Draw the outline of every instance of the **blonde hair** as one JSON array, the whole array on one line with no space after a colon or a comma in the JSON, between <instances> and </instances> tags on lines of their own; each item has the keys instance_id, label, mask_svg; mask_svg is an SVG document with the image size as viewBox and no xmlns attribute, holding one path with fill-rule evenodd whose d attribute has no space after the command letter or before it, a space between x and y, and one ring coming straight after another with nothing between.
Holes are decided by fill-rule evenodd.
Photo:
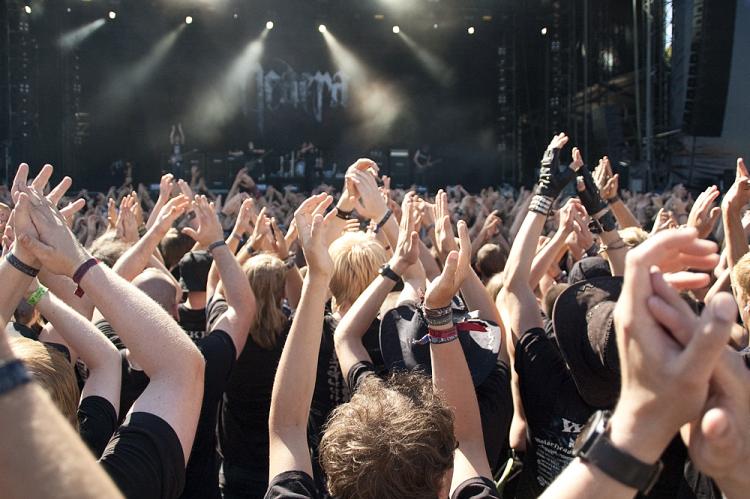
<instances>
[{"instance_id":1,"label":"blonde hair","mask_svg":"<svg viewBox=\"0 0 750 499\"><path fill-rule=\"evenodd\" d=\"M633 248L644 242L650 235L640 227L626 227L626 228L619 230L618 233L624 244L630 248Z\"/></svg>"},{"instance_id":2,"label":"blonde hair","mask_svg":"<svg viewBox=\"0 0 750 499\"><path fill-rule=\"evenodd\" d=\"M742 256L732 269L732 282L736 283L742 293L742 298L747 299L750 295L750 253L747 253Z\"/></svg>"},{"instance_id":3,"label":"blonde hair","mask_svg":"<svg viewBox=\"0 0 750 499\"><path fill-rule=\"evenodd\" d=\"M383 246L375 239L361 232L347 233L334 242L329 249L334 265L333 275L330 284L330 290L334 299L334 306L340 306L346 304L351 305L378 275L378 270L387 260L387 255Z\"/></svg>"},{"instance_id":4,"label":"blonde hair","mask_svg":"<svg viewBox=\"0 0 750 499\"><path fill-rule=\"evenodd\" d=\"M498 295L502 289L504 284L504 272L499 272L490 278L485 287L492 298L493 302L495 302Z\"/></svg>"},{"instance_id":5,"label":"blonde hair","mask_svg":"<svg viewBox=\"0 0 750 499\"><path fill-rule=\"evenodd\" d=\"M268 254L260 254L249 259L244 265L244 270L255 296L256 304L256 316L249 333L254 342L263 349L271 349L275 347L279 336L283 333L288 320L281 308L281 302L284 296L287 269L284 263L274 255Z\"/></svg>"},{"instance_id":6,"label":"blonde hair","mask_svg":"<svg viewBox=\"0 0 750 499\"><path fill-rule=\"evenodd\" d=\"M434 498L438 496L446 473L453 466L453 454L457 444L454 434L453 414L434 390L429 379L420 373L397 373L386 381L374 376L364 378L349 402L339 406L334 410L327 424L320 446L320 463L327 477L328 488L332 496L342 499Z\"/></svg>"},{"instance_id":7,"label":"blonde hair","mask_svg":"<svg viewBox=\"0 0 750 499\"><path fill-rule=\"evenodd\" d=\"M53 347L40 342L24 338L12 338L10 344L15 356L22 360L33 380L46 391L56 406L73 427L78 429L77 411L79 403L80 393L73 367L65 355Z\"/></svg>"}]
</instances>

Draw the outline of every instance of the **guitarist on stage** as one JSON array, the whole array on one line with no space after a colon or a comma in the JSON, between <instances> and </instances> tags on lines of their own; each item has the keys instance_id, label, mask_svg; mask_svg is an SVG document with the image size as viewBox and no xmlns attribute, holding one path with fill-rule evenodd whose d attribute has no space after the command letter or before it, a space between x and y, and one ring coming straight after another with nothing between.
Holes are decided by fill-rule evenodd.
<instances>
[{"instance_id":1,"label":"guitarist on stage","mask_svg":"<svg viewBox=\"0 0 750 499\"><path fill-rule=\"evenodd\" d=\"M428 186L428 177L427 175L432 166L440 162L440 160L433 160L430 151L430 146L426 144L417 149L412 159L414 165L413 172L413 183L418 186Z\"/></svg>"}]
</instances>

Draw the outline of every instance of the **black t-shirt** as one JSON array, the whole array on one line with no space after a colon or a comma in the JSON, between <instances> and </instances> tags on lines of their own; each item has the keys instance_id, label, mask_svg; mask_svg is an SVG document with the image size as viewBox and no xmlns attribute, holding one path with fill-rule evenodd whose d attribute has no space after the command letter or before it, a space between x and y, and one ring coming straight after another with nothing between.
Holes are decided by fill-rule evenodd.
<instances>
[{"instance_id":1,"label":"black t-shirt","mask_svg":"<svg viewBox=\"0 0 750 499\"><path fill-rule=\"evenodd\" d=\"M207 336L196 341L196 345L205 358L204 392L200 416L190 457L187 465L185 487L182 498L208 499L220 497L218 478L220 462L217 450L216 428L219 405L236 358L236 350L233 340L225 331L215 330Z\"/></svg>"},{"instance_id":2,"label":"black t-shirt","mask_svg":"<svg viewBox=\"0 0 750 499\"><path fill-rule=\"evenodd\" d=\"M509 433L514 411L511 389L511 375L509 366L503 362L498 362L496 367L482 384L475 389L479 407L485 447L491 470L496 470L498 466L504 464L509 448Z\"/></svg>"},{"instance_id":3,"label":"black t-shirt","mask_svg":"<svg viewBox=\"0 0 750 499\"><path fill-rule=\"evenodd\" d=\"M126 348L115 331L111 325L106 319L101 319L95 322L95 326L115 345L118 350L122 350Z\"/></svg>"},{"instance_id":4,"label":"black t-shirt","mask_svg":"<svg viewBox=\"0 0 750 499\"><path fill-rule=\"evenodd\" d=\"M270 350L263 349L249 337L243 350L237 360L227 383L220 407L218 424L219 446L224 462L228 465L240 467L262 484L266 484L268 479L269 450L268 423L270 411L272 389L278 364L285 342L289 325L287 324L283 333L277 340L276 346ZM213 324L227 308L225 300L214 300L208 305L209 327Z\"/></svg>"},{"instance_id":5,"label":"black t-shirt","mask_svg":"<svg viewBox=\"0 0 750 499\"><path fill-rule=\"evenodd\" d=\"M313 480L307 473L300 471L288 471L280 474L273 478L263 499L316 499L322 497L318 492Z\"/></svg>"},{"instance_id":6,"label":"black t-shirt","mask_svg":"<svg viewBox=\"0 0 750 499\"><path fill-rule=\"evenodd\" d=\"M143 392L149 384L149 379L144 371L133 368L128 359L126 354L126 350L120 350L122 370L121 377L120 410L118 418L118 422L121 424L135 401Z\"/></svg>"},{"instance_id":7,"label":"black t-shirt","mask_svg":"<svg viewBox=\"0 0 750 499\"><path fill-rule=\"evenodd\" d=\"M97 458L102 455L117 427L118 421L114 406L109 401L102 397L98 396L90 396L83 399L79 406L77 414L79 425L79 433L82 439Z\"/></svg>"},{"instance_id":8,"label":"black t-shirt","mask_svg":"<svg viewBox=\"0 0 750 499\"><path fill-rule=\"evenodd\" d=\"M523 335L516 346L515 368L518 374L521 397L527 421L527 435L528 439L526 457L522 474L522 485L517 493L517 498L536 497L559 475L573 458L573 446L578 435L596 409L585 402L579 395L574 382L556 344L547 337L543 328L534 328ZM678 435L670 444L661 458L665 468L648 498L690 499L703 496L706 488L705 481L696 480L692 487L685 479L686 450Z\"/></svg>"},{"instance_id":9,"label":"black t-shirt","mask_svg":"<svg viewBox=\"0 0 750 499\"><path fill-rule=\"evenodd\" d=\"M205 336L207 319L206 318L206 309L190 309L183 303L178 306L178 312L179 318L178 322L192 340L195 341Z\"/></svg>"},{"instance_id":10,"label":"black t-shirt","mask_svg":"<svg viewBox=\"0 0 750 499\"><path fill-rule=\"evenodd\" d=\"M184 455L180 441L172 427L164 420L150 413L136 412L130 414L123 425L117 430L107 446L100 460L102 466L127 499L173 499L179 496L185 484L185 466Z\"/></svg>"},{"instance_id":11,"label":"black t-shirt","mask_svg":"<svg viewBox=\"0 0 750 499\"><path fill-rule=\"evenodd\" d=\"M542 328L534 328L523 335L516 345L515 368L519 376L520 393L527 421L527 434L528 442L524 469L525 481L530 489L530 497L537 497L545 490L573 459L573 446L578 435L595 409L587 404L580 396L566 365L556 346L546 335Z\"/></svg>"},{"instance_id":12,"label":"black t-shirt","mask_svg":"<svg viewBox=\"0 0 750 499\"><path fill-rule=\"evenodd\" d=\"M483 477L475 477L465 481L459 485L451 496L451 499L500 499L495 483L491 479Z\"/></svg>"},{"instance_id":13,"label":"black t-shirt","mask_svg":"<svg viewBox=\"0 0 750 499\"><path fill-rule=\"evenodd\" d=\"M324 322L317 368L316 381L311 408L310 419L312 433L319 433L322 437L322 428L331 412L338 406L350 400L350 392L342 375L334 344L334 333L339 322L330 314L326 314ZM377 369L382 369L384 362L380 351L379 338L380 321L376 319L364 334L362 341L372 360ZM310 434L315 447L316 435Z\"/></svg>"}]
</instances>

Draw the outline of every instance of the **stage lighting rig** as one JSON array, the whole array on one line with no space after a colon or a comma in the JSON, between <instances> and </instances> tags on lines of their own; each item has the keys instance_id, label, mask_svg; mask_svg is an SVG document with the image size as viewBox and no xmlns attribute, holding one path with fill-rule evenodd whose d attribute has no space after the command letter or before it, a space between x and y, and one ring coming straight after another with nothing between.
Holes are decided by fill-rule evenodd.
<instances>
[{"instance_id":1,"label":"stage lighting rig","mask_svg":"<svg viewBox=\"0 0 750 499\"><path fill-rule=\"evenodd\" d=\"M266 29L270 31L271 30L274 28L274 22L272 21L267 21L266 25Z\"/></svg>"},{"instance_id":2,"label":"stage lighting rig","mask_svg":"<svg viewBox=\"0 0 750 499\"><path fill-rule=\"evenodd\" d=\"M467 29L467 33L470 35L474 35L476 31L474 27L472 26L471 26Z\"/></svg>"},{"instance_id":3,"label":"stage lighting rig","mask_svg":"<svg viewBox=\"0 0 750 499\"><path fill-rule=\"evenodd\" d=\"M400 27L396 25L397 26L393 26L392 31L395 34L399 34L400 32Z\"/></svg>"},{"instance_id":4,"label":"stage lighting rig","mask_svg":"<svg viewBox=\"0 0 750 499\"><path fill-rule=\"evenodd\" d=\"M117 15L116 12L112 11L109 11L108 16L109 19L111 20L115 20Z\"/></svg>"},{"instance_id":5,"label":"stage lighting rig","mask_svg":"<svg viewBox=\"0 0 750 499\"><path fill-rule=\"evenodd\" d=\"M30 5L26 5L24 8L25 13L30 15L32 11L32 10Z\"/></svg>"},{"instance_id":6,"label":"stage lighting rig","mask_svg":"<svg viewBox=\"0 0 750 499\"><path fill-rule=\"evenodd\" d=\"M186 16L185 21L186 24L188 25L192 24L193 20L192 16Z\"/></svg>"}]
</instances>

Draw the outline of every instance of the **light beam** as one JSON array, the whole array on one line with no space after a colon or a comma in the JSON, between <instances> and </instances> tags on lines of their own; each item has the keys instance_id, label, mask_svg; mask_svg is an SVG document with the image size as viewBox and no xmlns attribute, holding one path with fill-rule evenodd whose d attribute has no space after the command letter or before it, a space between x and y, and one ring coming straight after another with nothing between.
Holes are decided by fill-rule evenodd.
<instances>
[{"instance_id":1,"label":"light beam","mask_svg":"<svg viewBox=\"0 0 750 499\"><path fill-rule=\"evenodd\" d=\"M67 33L61 35L58 41L58 46L64 51L70 51L78 46L100 28L106 24L106 22L102 17Z\"/></svg>"},{"instance_id":2,"label":"light beam","mask_svg":"<svg viewBox=\"0 0 750 499\"><path fill-rule=\"evenodd\" d=\"M455 72L445 62L423 47L418 44L404 32L400 32L398 35L415 55L422 66L428 73L444 87L450 86L455 80Z\"/></svg>"},{"instance_id":3,"label":"light beam","mask_svg":"<svg viewBox=\"0 0 750 499\"><path fill-rule=\"evenodd\" d=\"M349 79L354 109L361 123L361 131L370 139L376 140L388 133L402 113L406 112L404 100L397 87L381 80L371 73L361 61L348 49L343 46L331 32L325 31L323 35L330 53L335 63Z\"/></svg>"},{"instance_id":4,"label":"light beam","mask_svg":"<svg viewBox=\"0 0 750 499\"><path fill-rule=\"evenodd\" d=\"M217 138L221 132L220 127L225 124L234 116L243 109L248 92L248 86L252 81L253 74L260 70L260 63L263 53L265 41L269 33L269 29L265 29L258 38L250 42L232 63L227 73L210 88L206 91L204 95L192 110L187 121L195 126L191 127L200 138L211 140Z\"/></svg>"}]
</instances>

